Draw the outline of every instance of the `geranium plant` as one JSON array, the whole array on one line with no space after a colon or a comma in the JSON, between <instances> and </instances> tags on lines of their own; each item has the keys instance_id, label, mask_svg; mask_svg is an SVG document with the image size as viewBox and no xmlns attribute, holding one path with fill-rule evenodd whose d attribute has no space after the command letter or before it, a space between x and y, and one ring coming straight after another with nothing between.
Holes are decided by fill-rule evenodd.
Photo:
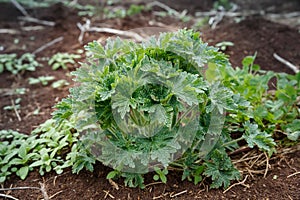
<instances>
[{"instance_id":1,"label":"geranium plant","mask_svg":"<svg viewBox=\"0 0 300 200\"><path fill-rule=\"evenodd\" d=\"M224 67L229 65L226 56L201 41L198 33L191 30L180 30L174 33L163 33L158 38L152 37L147 41L140 44L120 39L108 39L104 47L96 42L89 43L85 48L94 54L83 66L73 73L76 77L75 81L80 83L79 87L71 88L69 97L56 106L58 109L53 117L60 121L71 118L76 119L76 130L81 134L83 143L97 159L120 173L113 173L136 181L127 181L130 186L142 186L141 175L158 168L165 168L176 163L186 169L183 178L191 177L186 173L194 173L195 181L199 180L200 175L190 171L197 170L199 166L194 166L195 162L204 158L208 161L213 154L221 166L226 162L225 170L228 176L215 186L229 186L229 180L239 178L239 173L232 165L223 148L221 148L222 156L216 153L210 154L215 148L222 131L226 110L233 110L246 105L239 105L239 99L232 91L210 78L206 79L205 69L209 66ZM212 166L209 162L206 166ZM191 162L190 167L187 162ZM207 170L207 175L211 175Z\"/></svg>"}]
</instances>

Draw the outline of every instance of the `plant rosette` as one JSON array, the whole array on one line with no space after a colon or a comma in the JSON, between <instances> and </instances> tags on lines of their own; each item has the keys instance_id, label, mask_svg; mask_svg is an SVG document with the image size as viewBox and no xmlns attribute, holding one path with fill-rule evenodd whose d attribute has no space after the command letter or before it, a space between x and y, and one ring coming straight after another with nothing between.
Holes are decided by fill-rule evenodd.
<instances>
[{"instance_id":1,"label":"plant rosette","mask_svg":"<svg viewBox=\"0 0 300 200\"><path fill-rule=\"evenodd\" d=\"M143 174L158 168L165 168L183 156L186 151L197 151L199 156L203 158L213 149L220 136L224 122L226 109L234 109L233 93L218 82L213 82L213 75L218 71L204 70L209 66L216 68L230 65L225 55L219 52L217 48L210 47L199 38L199 33L183 29L176 32L161 33L157 38L153 36L141 43L136 43L131 41L118 38L107 40L104 46L96 42L89 43L86 47L87 51L92 52L92 57L72 74L76 76L75 81L81 85L70 89L70 95L56 106L58 110L54 113L54 118L59 121L70 118L77 123L75 129L81 134L81 140L87 149L102 163L120 172Z\"/></svg>"}]
</instances>

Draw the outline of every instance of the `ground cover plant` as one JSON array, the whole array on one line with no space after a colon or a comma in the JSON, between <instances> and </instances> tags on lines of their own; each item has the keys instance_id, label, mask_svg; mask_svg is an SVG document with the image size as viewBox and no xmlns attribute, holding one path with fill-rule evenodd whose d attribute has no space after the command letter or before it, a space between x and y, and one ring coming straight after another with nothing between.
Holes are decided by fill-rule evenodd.
<instances>
[{"instance_id":1,"label":"ground cover plant","mask_svg":"<svg viewBox=\"0 0 300 200\"><path fill-rule=\"evenodd\" d=\"M58 53L54 55L49 59L48 64L53 67L52 68L53 70L57 70L57 69L61 68L65 70L68 69L68 64L75 64L75 60L73 59L78 59L82 56L75 54L62 53Z\"/></svg>"},{"instance_id":2,"label":"ground cover plant","mask_svg":"<svg viewBox=\"0 0 300 200\"><path fill-rule=\"evenodd\" d=\"M182 172L182 180L186 179L197 184L207 177L211 178L211 188L228 187L231 180L238 180L241 176L226 153L239 149L241 143L266 152L271 156L275 152L276 138L299 141L299 94L300 74L291 75L262 71L254 64L255 55L244 58L242 68L233 69L224 54L202 42L197 32L184 29L174 33L162 33L156 41L154 37L141 44L119 39L108 39L105 47L94 41L86 46L86 50L92 52L92 56L78 69L73 74L81 85L70 89L70 96L58 103L53 118L44 123L29 136L22 135L14 131L3 130L1 136L1 183L14 173L24 180L29 172L38 167L41 175L52 170L62 174L64 168L72 167L74 174L85 168L93 172L96 159L114 169L107 176L108 180L123 177L127 186L145 188L143 175L153 170L157 174L152 178L167 183L168 170L177 170ZM270 92L268 86L269 80L274 76L277 80L276 90Z\"/></svg>"},{"instance_id":3,"label":"ground cover plant","mask_svg":"<svg viewBox=\"0 0 300 200\"><path fill-rule=\"evenodd\" d=\"M2 73L5 69L13 74L24 73L24 71L35 71L37 67L41 66L40 65L35 59L35 55L34 55L30 53L26 53L24 54L19 58L18 59L16 54L1 54L0 57L0 73Z\"/></svg>"}]
</instances>

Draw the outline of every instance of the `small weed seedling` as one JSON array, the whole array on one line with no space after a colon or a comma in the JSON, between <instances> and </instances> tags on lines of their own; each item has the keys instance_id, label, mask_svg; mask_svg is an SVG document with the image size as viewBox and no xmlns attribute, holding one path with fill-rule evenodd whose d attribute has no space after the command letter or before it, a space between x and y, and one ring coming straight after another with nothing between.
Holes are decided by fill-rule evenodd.
<instances>
[{"instance_id":1,"label":"small weed seedling","mask_svg":"<svg viewBox=\"0 0 300 200\"><path fill-rule=\"evenodd\" d=\"M20 116L19 112L21 108L21 107L20 103L22 99L20 98L18 98L14 100L12 98L11 101L11 105L9 105L2 108L5 110L7 110L14 111L16 116L20 122L22 120Z\"/></svg>"},{"instance_id":2,"label":"small weed seedling","mask_svg":"<svg viewBox=\"0 0 300 200\"><path fill-rule=\"evenodd\" d=\"M12 101L12 105L9 105L2 108L5 110L19 110L21 108L20 103L22 99L20 98L18 98Z\"/></svg>"},{"instance_id":3,"label":"small weed seedling","mask_svg":"<svg viewBox=\"0 0 300 200\"><path fill-rule=\"evenodd\" d=\"M220 48L221 51L226 51L227 47L231 46L235 46L233 45L235 44L229 41L224 41L217 43L215 46Z\"/></svg>"},{"instance_id":4,"label":"small weed seedling","mask_svg":"<svg viewBox=\"0 0 300 200\"><path fill-rule=\"evenodd\" d=\"M153 10L151 9L155 6L157 6L163 9L165 11L153 11L153 14L161 17L165 17L167 16L174 17L182 21L183 22L187 22L191 20L191 17L188 15L188 11L186 9L181 12L179 12L176 10L160 2L155 1L147 4L145 9L148 10Z\"/></svg>"},{"instance_id":5,"label":"small weed seedling","mask_svg":"<svg viewBox=\"0 0 300 200\"><path fill-rule=\"evenodd\" d=\"M41 65L35 60L35 55L34 55L30 53L25 53L19 58L18 59L16 54L1 54L0 57L0 73L2 73L5 69L13 74L17 74L21 72L28 71L34 71L37 69L35 68Z\"/></svg>"},{"instance_id":6,"label":"small weed seedling","mask_svg":"<svg viewBox=\"0 0 300 200\"><path fill-rule=\"evenodd\" d=\"M0 54L0 72L1 74L4 70L8 69L12 69L15 64L17 57L17 55L15 54Z\"/></svg>"},{"instance_id":7,"label":"small weed seedling","mask_svg":"<svg viewBox=\"0 0 300 200\"><path fill-rule=\"evenodd\" d=\"M16 88L14 93L17 94L21 94L19 95L24 94L26 93L26 88Z\"/></svg>"},{"instance_id":8,"label":"small weed seedling","mask_svg":"<svg viewBox=\"0 0 300 200\"><path fill-rule=\"evenodd\" d=\"M38 168L41 175L52 170L59 174L64 170L62 169L73 166L73 172L76 173L85 167L89 170L93 172L93 165L95 162L91 156L80 150L81 146L78 142L78 134L71 131L72 123L65 121L61 128L57 129L54 120L48 120L29 135L24 134L11 130L0 130L0 183L3 183L10 175L14 173L22 179L26 178L29 172L36 168ZM67 154L63 156L63 152L67 152Z\"/></svg>"},{"instance_id":9,"label":"small weed seedling","mask_svg":"<svg viewBox=\"0 0 300 200\"><path fill-rule=\"evenodd\" d=\"M69 84L70 83L63 79L60 80L56 81L52 83L51 87L55 89L63 88L64 86L68 86Z\"/></svg>"},{"instance_id":10,"label":"small weed seedling","mask_svg":"<svg viewBox=\"0 0 300 200\"><path fill-rule=\"evenodd\" d=\"M215 1L213 6L215 10L216 8L216 10L218 9L222 9L229 10L233 7L233 3L230 2L230 0L218 0L216 1Z\"/></svg>"},{"instance_id":11,"label":"small weed seedling","mask_svg":"<svg viewBox=\"0 0 300 200\"><path fill-rule=\"evenodd\" d=\"M53 70L57 70L57 69L61 68L65 70L68 69L67 64L75 64L75 60L73 59L77 59L81 58L81 56L76 54L62 53L58 53L54 55L53 55L48 62L49 65L53 67L52 68Z\"/></svg>"},{"instance_id":12,"label":"small weed seedling","mask_svg":"<svg viewBox=\"0 0 300 200\"><path fill-rule=\"evenodd\" d=\"M110 9L109 7L105 7L104 10L104 17L109 19L110 18L124 18L128 16L132 16L141 13L144 9L145 11L145 7L142 5L138 5L132 4L127 10L126 8Z\"/></svg>"},{"instance_id":13,"label":"small weed seedling","mask_svg":"<svg viewBox=\"0 0 300 200\"><path fill-rule=\"evenodd\" d=\"M36 84L40 83L44 86L48 85L49 81L51 81L55 79L55 77L53 76L41 76L37 78L29 78L28 80L29 84Z\"/></svg>"},{"instance_id":14,"label":"small weed seedling","mask_svg":"<svg viewBox=\"0 0 300 200\"><path fill-rule=\"evenodd\" d=\"M142 12L144 9L145 11L145 6L141 5L131 4L129 8L128 9L124 7L120 6L117 4L121 2L119 1L101 1L103 2L99 2L95 5L92 5L88 4L82 5L78 3L66 4L64 5L74 8L78 10L78 15L81 16L90 16L88 17L100 15L100 17L104 19L119 18L123 18L128 16L132 16Z\"/></svg>"},{"instance_id":15,"label":"small weed seedling","mask_svg":"<svg viewBox=\"0 0 300 200\"><path fill-rule=\"evenodd\" d=\"M157 181L160 180L164 183L168 182L167 181L167 177L165 176L169 173L168 172L167 168L166 168L162 170L160 168L156 167L154 167L154 171L157 173L153 176L153 180Z\"/></svg>"}]
</instances>

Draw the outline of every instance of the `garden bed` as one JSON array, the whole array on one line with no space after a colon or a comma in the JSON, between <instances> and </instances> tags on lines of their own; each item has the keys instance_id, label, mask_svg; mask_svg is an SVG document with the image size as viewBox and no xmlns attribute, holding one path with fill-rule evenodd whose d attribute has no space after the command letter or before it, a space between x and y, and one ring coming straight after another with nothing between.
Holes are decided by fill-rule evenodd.
<instances>
[{"instance_id":1,"label":"garden bed","mask_svg":"<svg viewBox=\"0 0 300 200\"><path fill-rule=\"evenodd\" d=\"M300 199L300 173L300 144L290 147L278 147L277 152L269 160L264 154L255 149L243 151L230 155L238 169L243 172L242 182L236 182L230 190L214 189L209 189L209 181L205 180L197 185L187 181L181 181L181 176L172 171L168 175L168 180L167 184L153 182L151 173L145 176L146 189L129 188L124 186L123 181L119 180L112 184L106 178L109 168L97 162L94 172L82 171L77 175L72 173L69 169L58 175L53 172L40 176L37 170L30 173L26 180L21 180L17 177L13 176L1 186L5 188L14 187L41 187L40 183L45 186L47 193L51 199L187 199L248 199ZM0 73L0 113L0 130L7 129L15 130L25 134L30 134L32 130L51 117L54 105L69 94L68 89L74 85L69 72L77 68L79 64L68 65L68 69L52 70L47 61L41 58L49 57L58 52L65 52L82 55L76 62L85 61L85 55L77 50L83 49L83 45L94 40L103 41L112 34L107 33L89 32L84 35L83 44L78 43L80 32L77 26L78 21L82 24L86 23L85 18L77 16L77 11L58 4L42 9L31 9L28 13L37 18L55 22L55 26L44 26L40 29L27 31L21 28L32 26L36 24L26 22L22 24L18 18L22 15L12 4L0 3L0 27L17 31L13 34L7 33L1 33L0 44L4 49L0 53L16 53L20 55L26 52L33 52L47 43L62 36L62 40L36 54L37 59L44 67L37 67L35 71L22 73L16 75L6 72ZM300 25L296 23L283 24L267 20L263 15L248 16L237 24L231 19L223 19L214 30L207 25L199 28L203 40L211 45L224 41L231 41L235 46L228 46L225 51L234 67L241 66L242 59L257 52L256 64L260 65L261 69L294 74L292 70L274 58L273 54L276 53L282 57L299 66L300 62ZM148 10L131 17L100 20L95 18L91 20L92 24L104 26L120 30L127 30L160 25L163 30L173 30L192 25L189 21L185 23L169 16L164 18L153 16ZM56 80L66 79L70 85L57 89L52 88L50 84L46 86L39 84L33 85L28 83L29 78L36 78L42 76L54 76ZM34 189L21 190L7 191L4 193L20 199L43 199L41 191ZM278 10L279 2L283 3L286 1L276 1L274 10L278 14L300 10L300 5L296 2L282 10ZM19 114L18 115L12 110L3 110L5 106L12 105L17 97L21 98ZM210 10L212 5L208 3L204 7L195 5L193 12ZM17 88L26 88L26 94L11 94ZM182 1L168 5L178 9L182 7ZM269 1L265 1L264 7L254 9L266 9L270 7ZM244 3L247 8L251 8L248 3Z\"/></svg>"}]
</instances>

